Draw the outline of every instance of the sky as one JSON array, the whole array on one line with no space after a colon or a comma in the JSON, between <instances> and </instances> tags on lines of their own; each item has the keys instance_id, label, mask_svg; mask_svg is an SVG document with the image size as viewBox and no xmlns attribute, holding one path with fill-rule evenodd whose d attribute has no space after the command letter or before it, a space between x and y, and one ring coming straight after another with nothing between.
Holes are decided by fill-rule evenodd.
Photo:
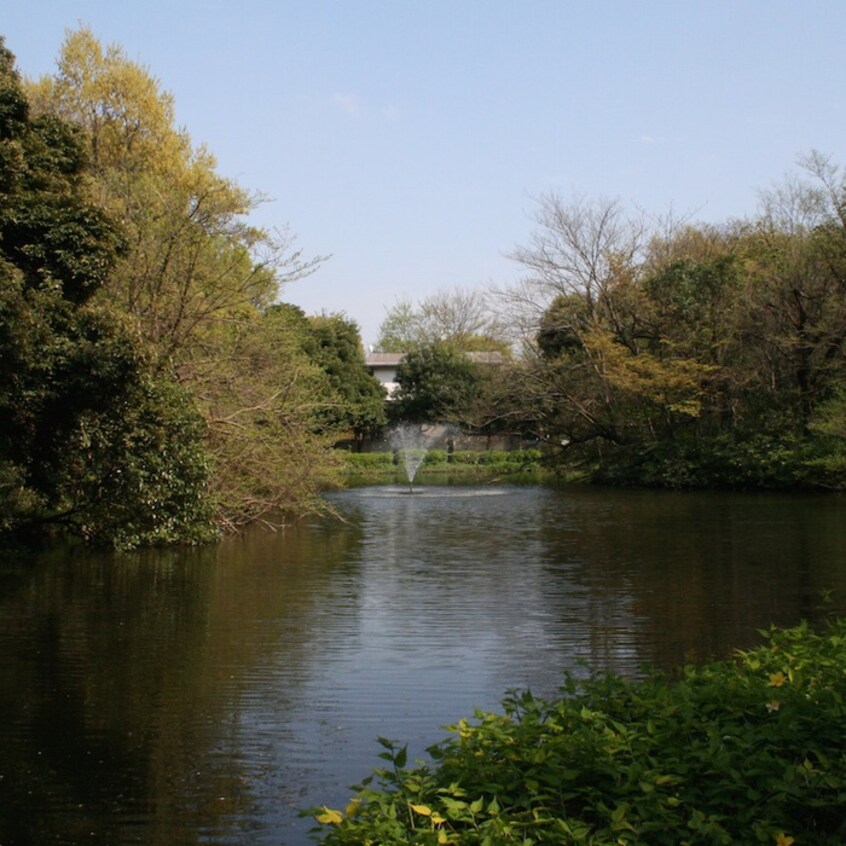
<instances>
[{"instance_id":1,"label":"sky","mask_svg":"<svg viewBox=\"0 0 846 846\"><path fill-rule=\"evenodd\" d=\"M2 4L0 27L23 75L34 78L53 71L66 31L86 24L104 44L118 43L129 58L144 65L175 98L177 121L216 155L219 173L267 197L251 219L266 228L290 227L304 256L330 255L315 274L284 289L282 298L312 313L343 313L359 324L365 344L374 343L387 310L403 299L418 300L441 290L516 284L522 269L507 255L530 240L538 197L546 193L614 200L657 216L670 212L716 223L755 214L760 193L797 170L797 157L815 148L846 165L846 2L840 0L293 0L30 0Z\"/></svg>"}]
</instances>

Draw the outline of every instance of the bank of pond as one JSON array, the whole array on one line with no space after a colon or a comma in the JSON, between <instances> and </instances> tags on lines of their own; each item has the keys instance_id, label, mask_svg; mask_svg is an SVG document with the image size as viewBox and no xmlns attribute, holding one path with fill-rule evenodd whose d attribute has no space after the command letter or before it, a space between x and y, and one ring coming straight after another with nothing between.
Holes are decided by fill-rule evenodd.
<instances>
[{"instance_id":1,"label":"bank of pond","mask_svg":"<svg viewBox=\"0 0 846 846\"><path fill-rule=\"evenodd\" d=\"M846 839L846 623L837 618L818 634L804 624L790 629L769 629L762 645L717 663L685 666L673 675L653 674L634 682L608 672L581 681L569 676L561 698L543 700L526 691L509 694L500 713L479 712L449 728L451 736L428 749L430 760L409 765L406 746L381 737L383 765L365 780L344 810L324 806L310 810L323 830L324 844L440 844L458 846L589 844L593 846L708 844L770 844L774 846L842 844Z\"/></svg>"},{"instance_id":2,"label":"bank of pond","mask_svg":"<svg viewBox=\"0 0 846 846\"><path fill-rule=\"evenodd\" d=\"M504 479L510 481L519 480L539 482L550 481L558 476L544 464L542 451L537 449L497 450L469 450L421 449L371 452L343 452L342 458L345 470L347 484L352 486L377 482L408 481L403 462L409 452L419 459L419 468L415 474L415 481L439 483L448 480L470 484Z\"/></svg>"},{"instance_id":3,"label":"bank of pond","mask_svg":"<svg viewBox=\"0 0 846 846\"><path fill-rule=\"evenodd\" d=\"M491 448L478 438L482 446L470 449L396 449L358 452L347 449L336 450L348 485L353 485L404 479L407 456L414 456L419 467L416 477L438 483L446 479L468 484L496 480L591 483L615 487L680 490L779 491L830 493L846 490L846 478L843 473L844 459L839 454L826 457L807 444L798 444L787 439L784 443L762 435L738 443L726 438L680 440L658 444L607 445L607 450L581 451L568 455L550 444L511 449Z\"/></svg>"}]
</instances>

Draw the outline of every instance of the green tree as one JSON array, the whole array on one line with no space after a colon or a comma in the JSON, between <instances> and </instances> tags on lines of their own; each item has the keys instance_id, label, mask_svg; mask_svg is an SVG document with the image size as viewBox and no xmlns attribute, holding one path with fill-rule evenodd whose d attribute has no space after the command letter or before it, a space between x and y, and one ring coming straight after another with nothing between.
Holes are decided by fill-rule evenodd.
<instances>
[{"instance_id":1,"label":"green tree","mask_svg":"<svg viewBox=\"0 0 846 846\"><path fill-rule=\"evenodd\" d=\"M123 222L130 248L103 289L102 296L134 317L154 352L164 365L180 361L183 350L192 343L203 343L206 330L219 320L248 319L275 300L282 284L307 275L321 260L304 260L289 232L272 233L250 225L246 219L261 199L217 173L214 157L203 147L194 147L186 131L176 128L172 98L147 69L128 59L119 46L103 47L87 27L68 33L62 49L56 77L45 77L32 86L32 95L40 110L54 113L83 129L94 179L89 188L93 199Z\"/></svg>"},{"instance_id":2,"label":"green tree","mask_svg":"<svg viewBox=\"0 0 846 846\"><path fill-rule=\"evenodd\" d=\"M760 376L760 388L781 424L804 434L816 408L844 378L844 345L846 333L846 231L838 222L830 221L808 232L792 233L772 229L764 222L742 244L748 268L748 305L743 329L747 349L756 353L753 363Z\"/></svg>"},{"instance_id":3,"label":"green tree","mask_svg":"<svg viewBox=\"0 0 846 846\"><path fill-rule=\"evenodd\" d=\"M479 382L476 366L464 353L447 343L437 342L420 346L407 353L398 367L397 380L399 386L389 407L393 420L415 422L455 422L459 420L468 406L478 396Z\"/></svg>"},{"instance_id":4,"label":"green tree","mask_svg":"<svg viewBox=\"0 0 846 846\"><path fill-rule=\"evenodd\" d=\"M378 381L368 373L358 327L354 322L341 315L324 315L309 318L305 347L306 354L326 375L330 392L320 417L327 426L340 432L351 429L357 440L375 433L386 424L385 391Z\"/></svg>"},{"instance_id":5,"label":"green tree","mask_svg":"<svg viewBox=\"0 0 846 846\"><path fill-rule=\"evenodd\" d=\"M123 222L128 247L97 298L122 312L143 340L147 354L162 377L175 379L193 397L205 420L208 446L214 456L212 483L219 525L233 528L281 509L296 512L314 508L316 486L331 469L327 443L315 430L319 404L307 394L320 379L304 356L292 325L265 317L284 285L313 271L321 259L303 259L287 229L272 233L250 224L247 216L261 199L217 173L213 156L175 125L172 98L147 69L129 60L119 46L103 47L87 28L68 33L60 55L57 75L40 80L30 88L39 110L55 112L82 129L92 167L89 195ZM272 346L266 351L258 349L258 339Z\"/></svg>"},{"instance_id":6,"label":"green tree","mask_svg":"<svg viewBox=\"0 0 846 846\"><path fill-rule=\"evenodd\" d=\"M237 530L256 520L271 524L283 523L289 516L324 510L320 491L334 481L334 461L330 449L333 439L318 420L327 390L326 376L304 351L301 336L292 329L287 313L271 310L255 321L223 321L210 332L206 356L198 345L190 361L192 390L208 428L207 443L215 462L209 485L217 505L216 521L226 530Z\"/></svg>"},{"instance_id":7,"label":"green tree","mask_svg":"<svg viewBox=\"0 0 846 846\"><path fill-rule=\"evenodd\" d=\"M125 546L143 542L205 538L211 530L205 487L209 460L201 445L201 421L183 392L154 378L131 330L121 318L95 300L125 246L116 225L84 196L85 152L78 133L51 114L32 119L11 54L0 41L0 514L0 529L7 532L61 526L91 539Z\"/></svg>"},{"instance_id":8,"label":"green tree","mask_svg":"<svg viewBox=\"0 0 846 846\"><path fill-rule=\"evenodd\" d=\"M569 351L577 350L583 347L582 336L589 326L588 306L582 296L561 294L555 297L540 319L537 332L537 346L542 356L548 360L552 360Z\"/></svg>"},{"instance_id":9,"label":"green tree","mask_svg":"<svg viewBox=\"0 0 846 846\"><path fill-rule=\"evenodd\" d=\"M512 406L499 416L561 448L568 460L588 460L607 477L675 484L766 484L805 483L821 470L828 485L841 461L838 441L830 436L832 418L842 406L837 398L846 378L846 315L843 283L846 278L845 194L843 173L826 158L816 153L802 160L814 181L793 178L764 196L762 211L755 220L717 227L680 226L648 234L640 223L624 221L616 204L567 204L554 197L544 198L538 218L539 230L529 246L514 254L530 273L515 297L538 310L533 344L500 398Z\"/></svg>"}]
</instances>

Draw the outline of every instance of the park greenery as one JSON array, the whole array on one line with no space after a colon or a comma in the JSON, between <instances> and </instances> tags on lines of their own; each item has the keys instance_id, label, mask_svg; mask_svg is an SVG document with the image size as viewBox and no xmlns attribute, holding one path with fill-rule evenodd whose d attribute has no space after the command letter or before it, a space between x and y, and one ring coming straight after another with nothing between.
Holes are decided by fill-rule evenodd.
<instances>
[{"instance_id":1,"label":"park greenery","mask_svg":"<svg viewBox=\"0 0 846 846\"><path fill-rule=\"evenodd\" d=\"M532 351L502 385L487 419L520 426L551 446L565 463L585 462L600 479L639 484L754 487L797 486L842 487L845 452L843 436L846 321L846 188L841 170L817 152L802 159L808 180L795 178L763 195L759 217L718 227L666 222L661 230L624 216L617 202L565 202L553 195L540 200L535 241L514 254L529 274L514 298L530 313L543 294Z\"/></svg>"},{"instance_id":2,"label":"park greenery","mask_svg":"<svg viewBox=\"0 0 846 846\"><path fill-rule=\"evenodd\" d=\"M461 352L499 351L507 357L511 351L507 322L492 309L490 299L480 290L466 290L454 288L441 290L422 299L416 306L408 299L400 299L387 313L380 327L380 333L375 347L378 351L407 353L419 348L442 342Z\"/></svg>"},{"instance_id":3,"label":"park greenery","mask_svg":"<svg viewBox=\"0 0 846 846\"><path fill-rule=\"evenodd\" d=\"M518 286L498 291L445 289L416 303L400 299L383 321L377 349L404 354L392 401L368 373L358 327L341 313L309 316L284 301L286 286L317 271L325 257L305 257L287 227L272 232L249 223L260 197L218 173L213 155L175 124L173 100L148 70L83 28L68 32L53 75L23 81L4 43L0 62L0 535L44 537L58 532L118 546L206 540L223 530L323 509L320 491L340 481L345 463L334 446L342 442L357 450L396 422L448 423L489 440L497 435L542 451L544 462L558 472L627 485L842 488L846 479L846 184L842 170L820 152L803 156L800 173L764 193L756 217L719 225L627 215L619 202L544 195L537 200L535 235L510 256L525 273Z\"/></svg>"},{"instance_id":4,"label":"park greenery","mask_svg":"<svg viewBox=\"0 0 846 846\"><path fill-rule=\"evenodd\" d=\"M515 482L527 479L536 482L548 477L543 464L543 453L537 449L522 449L448 450L441 448L410 450L419 453L420 464L414 480L418 483L443 483L446 478L452 483L485 483L504 480ZM348 478L359 484L406 482L404 464L405 450L400 449L389 452L348 452L344 458Z\"/></svg>"},{"instance_id":5,"label":"park greenery","mask_svg":"<svg viewBox=\"0 0 846 846\"><path fill-rule=\"evenodd\" d=\"M312 272L322 259L304 259L287 231L272 233L248 225L247 216L259 199L217 173L213 157L175 126L172 101L146 69L127 59L119 47L103 48L88 29L68 33L55 75L25 84L15 69L13 55L3 46L0 61L0 408L0 533L42 536L58 531L117 546L208 539L221 530L321 508L320 492L337 473L331 445L341 432L363 433L383 423L385 412L381 387L367 375L357 326L340 314L310 318L278 301L283 286Z\"/></svg>"},{"instance_id":6,"label":"park greenery","mask_svg":"<svg viewBox=\"0 0 846 846\"><path fill-rule=\"evenodd\" d=\"M504 701L502 713L482 712L449 728L450 736L429 749L429 760L409 764L406 745L382 737L382 765L359 787L346 809L312 808L326 844L423 844L461 846L561 844L680 846L842 844L846 838L846 735L841 731L846 714L846 620L834 620L819 634L802 625L788 630L771 629L761 646L716 663L685 667L672 677L653 673L633 682L608 673L580 680L569 677L559 699L543 700L526 691L511 692Z\"/></svg>"},{"instance_id":7,"label":"park greenery","mask_svg":"<svg viewBox=\"0 0 846 846\"><path fill-rule=\"evenodd\" d=\"M618 201L564 200L555 194L539 198L532 242L511 255L526 273L518 287L491 293L488 304L510 314L506 335L519 353L492 366L469 368L465 335L444 325L440 338L418 338L428 307L424 300L417 312L404 303L388 314L389 338L406 326L409 367L398 372L399 397L409 416L430 420L447 418L470 431L487 434L505 433L542 446L549 462L566 471L613 483L681 487L797 488L842 489L846 464L846 184L842 170L816 151L801 158L802 174L762 194L761 212L753 219L706 226L678 220L652 221L626 215ZM454 311L460 314L470 306L454 297ZM453 313L451 326L464 325Z\"/></svg>"}]
</instances>

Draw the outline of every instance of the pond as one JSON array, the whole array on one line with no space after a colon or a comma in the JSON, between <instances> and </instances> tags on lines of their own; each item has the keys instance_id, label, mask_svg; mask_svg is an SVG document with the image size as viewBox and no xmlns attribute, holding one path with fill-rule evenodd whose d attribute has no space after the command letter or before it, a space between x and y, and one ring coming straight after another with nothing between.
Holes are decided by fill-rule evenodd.
<instances>
[{"instance_id":1,"label":"pond","mask_svg":"<svg viewBox=\"0 0 846 846\"><path fill-rule=\"evenodd\" d=\"M554 695L566 671L605 668L636 676L648 665L669 669L689 659L720 657L757 641L757 629L846 611L846 498L836 497L655 492L543 487L422 487L413 495L391 486L354 489L329 496L340 519L308 521L278 534L257 528L213 547L116 555L69 547L0 559L0 845L32 844L306 844L311 823L297 812L313 804L344 805L353 785L378 764L378 736L407 741L412 760L445 734L443 727L480 709L496 709L508 689L529 687L539 695Z\"/></svg>"}]
</instances>

